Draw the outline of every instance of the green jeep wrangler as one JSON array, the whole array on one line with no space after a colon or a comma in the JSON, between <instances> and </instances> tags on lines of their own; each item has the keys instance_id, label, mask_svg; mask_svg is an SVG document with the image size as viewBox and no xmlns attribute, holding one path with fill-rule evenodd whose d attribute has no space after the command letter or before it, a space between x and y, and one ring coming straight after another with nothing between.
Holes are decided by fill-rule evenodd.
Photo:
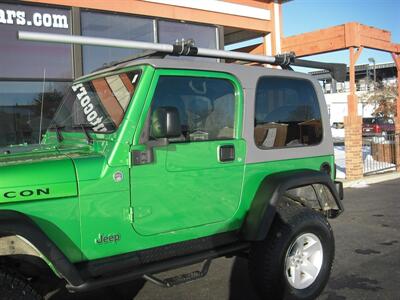
<instances>
[{"instance_id":1,"label":"green jeep wrangler","mask_svg":"<svg viewBox=\"0 0 400 300\"><path fill-rule=\"evenodd\" d=\"M82 292L132 282L132 297L139 287L134 284L135 279L143 279L167 288L206 276L211 260L220 257L242 256L248 259L250 278L261 298L284 299L313 299L319 295L328 281L334 257L334 237L327 219L338 216L343 210L341 202L343 191L340 183L334 183L335 173L333 149L329 120L323 94L318 82L308 75L287 70L203 61L189 61L155 54L118 63L77 79L66 93L50 127L39 145L9 147L0 153L0 299L41 299L61 285L71 292ZM167 278L161 277L157 273L203 262L202 270Z\"/></svg>"}]
</instances>

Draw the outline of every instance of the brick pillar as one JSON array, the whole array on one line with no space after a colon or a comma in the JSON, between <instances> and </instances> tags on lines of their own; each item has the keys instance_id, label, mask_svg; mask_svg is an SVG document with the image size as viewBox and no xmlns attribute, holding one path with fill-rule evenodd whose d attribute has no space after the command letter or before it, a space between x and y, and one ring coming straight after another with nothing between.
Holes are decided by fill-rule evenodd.
<instances>
[{"instance_id":1,"label":"brick pillar","mask_svg":"<svg viewBox=\"0 0 400 300\"><path fill-rule=\"evenodd\" d=\"M395 144L397 172L400 172L400 53L392 53L392 56L397 68L397 98L396 109L395 128Z\"/></svg>"},{"instance_id":2,"label":"brick pillar","mask_svg":"<svg viewBox=\"0 0 400 300\"><path fill-rule=\"evenodd\" d=\"M362 137L362 116L347 116L344 118L345 132L345 150L346 172L346 179L351 180L359 179L363 177Z\"/></svg>"},{"instance_id":3,"label":"brick pillar","mask_svg":"<svg viewBox=\"0 0 400 300\"><path fill-rule=\"evenodd\" d=\"M396 127L395 131L396 135L395 136L395 140L396 162L396 168L397 172L400 172L400 119L399 114L395 120ZM399 103L399 98L397 100Z\"/></svg>"}]
</instances>

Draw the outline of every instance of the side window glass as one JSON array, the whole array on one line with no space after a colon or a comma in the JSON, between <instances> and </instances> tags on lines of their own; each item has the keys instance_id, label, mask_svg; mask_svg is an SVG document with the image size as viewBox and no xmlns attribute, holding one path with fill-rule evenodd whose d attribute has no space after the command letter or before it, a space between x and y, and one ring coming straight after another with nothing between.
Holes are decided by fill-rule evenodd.
<instances>
[{"instance_id":1,"label":"side window glass","mask_svg":"<svg viewBox=\"0 0 400 300\"><path fill-rule=\"evenodd\" d=\"M315 145L321 142L323 133L320 110L317 97L312 84L309 80L278 77L264 77L259 80L256 90L255 119L255 123L254 136L256 145L262 149Z\"/></svg>"},{"instance_id":2,"label":"side window glass","mask_svg":"<svg viewBox=\"0 0 400 300\"><path fill-rule=\"evenodd\" d=\"M152 113L161 107L174 107L178 112L181 125L181 136L169 141L174 142L203 141L212 140L234 139L235 105L235 94L234 87L230 81L225 79L198 77L174 76L160 76L155 92L151 108Z\"/></svg>"}]
</instances>

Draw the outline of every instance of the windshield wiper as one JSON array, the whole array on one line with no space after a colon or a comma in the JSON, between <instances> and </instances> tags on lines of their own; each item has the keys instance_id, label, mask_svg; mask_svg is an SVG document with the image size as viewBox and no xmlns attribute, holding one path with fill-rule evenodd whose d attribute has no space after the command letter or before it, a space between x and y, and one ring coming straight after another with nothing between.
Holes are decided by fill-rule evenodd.
<instances>
[{"instance_id":1,"label":"windshield wiper","mask_svg":"<svg viewBox=\"0 0 400 300\"><path fill-rule=\"evenodd\" d=\"M94 126L89 124L85 124L81 123L83 124L78 124L72 127L73 128L81 128L83 131L86 137L88 144L93 144L93 139L90 135L88 130L91 129L93 129Z\"/></svg>"},{"instance_id":2,"label":"windshield wiper","mask_svg":"<svg viewBox=\"0 0 400 300\"><path fill-rule=\"evenodd\" d=\"M62 135L61 130L65 128L65 126L58 125L57 123L53 123L55 124L49 128L52 129L56 129L56 134L58 142L62 142L64 139Z\"/></svg>"}]
</instances>

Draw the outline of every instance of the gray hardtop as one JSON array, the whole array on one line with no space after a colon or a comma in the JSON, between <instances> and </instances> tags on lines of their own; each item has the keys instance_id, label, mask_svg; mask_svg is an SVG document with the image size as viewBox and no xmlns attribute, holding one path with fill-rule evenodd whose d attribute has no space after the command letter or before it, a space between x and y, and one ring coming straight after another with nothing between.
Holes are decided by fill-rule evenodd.
<instances>
[{"instance_id":1,"label":"gray hardtop","mask_svg":"<svg viewBox=\"0 0 400 300\"><path fill-rule=\"evenodd\" d=\"M79 78L77 80L81 80L91 76L114 71L120 69L133 66L146 65L150 65L157 69L171 69L192 70L211 71L228 73L238 78L241 83L243 88L254 88L259 77L264 76L276 76L307 79L316 82L314 78L309 74L297 72L290 70L284 70L276 68L270 68L259 66L248 66L235 63L212 62L201 60L190 60L185 57L177 57L173 59L169 58L145 58L136 59L118 64L110 67L99 70Z\"/></svg>"},{"instance_id":2,"label":"gray hardtop","mask_svg":"<svg viewBox=\"0 0 400 300\"><path fill-rule=\"evenodd\" d=\"M193 70L212 71L228 73L238 78L243 88L245 105L244 104L243 127L243 137L247 142L247 148L246 163L257 163L261 162L282 160L329 155L333 155L333 144L328 113L323 92L317 80L310 75L289 70L283 70L275 68L268 68L260 66L248 66L232 63L225 63L201 61L191 61L187 59L175 58L177 59L159 58L147 58L143 59L137 59L121 63L111 67L105 68L80 78L80 80L92 76L110 72L129 67L143 65L150 65L157 69L170 69ZM316 92L321 112L323 132L324 132L322 141L317 145L302 147L273 148L273 151L269 150L263 150L256 146L254 140L254 127L256 88L258 80L264 76L271 76L296 78L309 80L313 85Z\"/></svg>"}]
</instances>

